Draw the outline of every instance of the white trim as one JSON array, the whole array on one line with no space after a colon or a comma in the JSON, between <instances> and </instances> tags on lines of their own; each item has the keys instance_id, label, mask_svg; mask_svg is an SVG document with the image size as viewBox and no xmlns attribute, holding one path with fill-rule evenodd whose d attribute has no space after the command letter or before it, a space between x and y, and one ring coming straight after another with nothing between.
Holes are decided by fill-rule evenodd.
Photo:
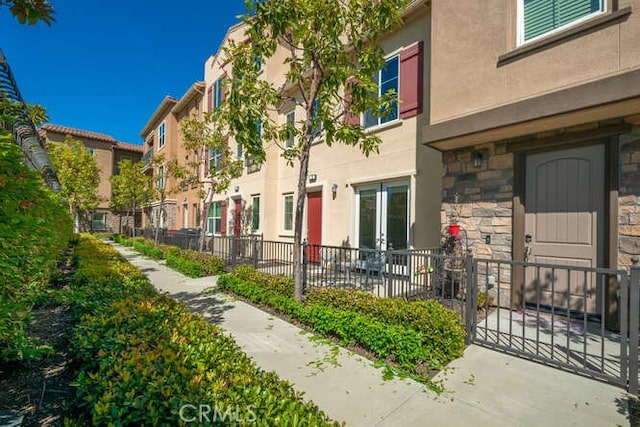
<instances>
[{"instance_id":1,"label":"white trim","mask_svg":"<svg viewBox=\"0 0 640 427\"><path fill-rule=\"evenodd\" d=\"M166 146L166 121L162 121L160 125L158 127L158 152ZM160 131L161 127L163 130L162 134Z\"/></svg>"},{"instance_id":2,"label":"white trim","mask_svg":"<svg viewBox=\"0 0 640 427\"><path fill-rule=\"evenodd\" d=\"M390 181L394 181L407 180L414 176L418 175L416 169L397 173L393 173L382 175L375 175L368 177L360 178L353 180L345 182L352 187L357 186L369 184L375 185L376 183Z\"/></svg>"},{"instance_id":3,"label":"white trim","mask_svg":"<svg viewBox=\"0 0 640 427\"><path fill-rule=\"evenodd\" d=\"M396 92L397 97L396 101L397 117L396 119L391 120L381 123L382 117L377 118L378 122L375 126L366 127L365 122L366 111L360 114L360 123L365 132L370 131L374 131L385 126L386 125L401 122L400 115L400 86L401 88L400 73L401 64L400 55L402 49L398 49L392 53L385 56L385 64L396 56L397 60L397 88ZM376 71L378 74L378 97L381 97L381 76L382 68Z\"/></svg>"},{"instance_id":4,"label":"white trim","mask_svg":"<svg viewBox=\"0 0 640 427\"><path fill-rule=\"evenodd\" d=\"M603 14L607 12L607 6L608 0L599 0L600 6L600 10L592 13L576 20L525 41L524 38L524 0L517 0L517 6L516 21L517 47L522 46L557 33Z\"/></svg>"}]
</instances>

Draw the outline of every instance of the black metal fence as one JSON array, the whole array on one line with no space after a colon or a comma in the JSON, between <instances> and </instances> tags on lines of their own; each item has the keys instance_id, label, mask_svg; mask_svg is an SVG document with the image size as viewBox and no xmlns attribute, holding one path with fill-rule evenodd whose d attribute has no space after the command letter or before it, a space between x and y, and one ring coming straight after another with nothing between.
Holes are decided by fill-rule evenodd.
<instances>
[{"instance_id":1,"label":"black metal fence","mask_svg":"<svg viewBox=\"0 0 640 427\"><path fill-rule=\"evenodd\" d=\"M467 331L467 344L474 343L609 382L625 388L632 393L638 394L639 371L638 367L640 324L640 266L635 265L630 270L519 262L510 260L480 259L470 256L448 256L439 247L413 250L386 250L303 244L302 248L303 279L305 287L330 287L365 290L380 297L435 300L459 313ZM225 260L229 268L245 263L268 274L293 276L293 243L264 240L261 235L249 236L205 236L205 250ZM190 230L184 230L174 233L161 233L159 238L162 243L193 249L198 248L199 234ZM155 230L145 230L142 235L153 239Z\"/></svg>"}]
</instances>

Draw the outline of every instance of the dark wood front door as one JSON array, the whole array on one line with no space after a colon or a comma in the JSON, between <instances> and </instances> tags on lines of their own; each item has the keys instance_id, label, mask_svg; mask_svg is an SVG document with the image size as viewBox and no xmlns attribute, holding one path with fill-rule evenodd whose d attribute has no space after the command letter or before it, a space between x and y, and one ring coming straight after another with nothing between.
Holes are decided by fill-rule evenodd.
<instances>
[{"instance_id":1,"label":"dark wood front door","mask_svg":"<svg viewBox=\"0 0 640 427\"><path fill-rule=\"evenodd\" d=\"M605 152L603 144L527 155L526 160L525 212L525 232L530 241L529 262L586 267L601 267L604 253L605 175ZM600 308L598 292L595 292L596 280L592 274L576 271L527 268L525 275L525 302L594 313Z\"/></svg>"}]
</instances>

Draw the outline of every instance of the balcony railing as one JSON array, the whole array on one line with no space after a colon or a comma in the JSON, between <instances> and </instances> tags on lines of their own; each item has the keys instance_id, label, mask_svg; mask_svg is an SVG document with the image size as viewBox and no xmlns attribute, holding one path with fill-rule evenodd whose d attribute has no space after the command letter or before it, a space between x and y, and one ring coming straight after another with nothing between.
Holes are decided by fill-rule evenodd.
<instances>
[{"instance_id":1,"label":"balcony railing","mask_svg":"<svg viewBox=\"0 0 640 427\"><path fill-rule=\"evenodd\" d=\"M145 163L149 163L153 160L154 154L153 150L151 149L144 153L141 159L142 162Z\"/></svg>"}]
</instances>

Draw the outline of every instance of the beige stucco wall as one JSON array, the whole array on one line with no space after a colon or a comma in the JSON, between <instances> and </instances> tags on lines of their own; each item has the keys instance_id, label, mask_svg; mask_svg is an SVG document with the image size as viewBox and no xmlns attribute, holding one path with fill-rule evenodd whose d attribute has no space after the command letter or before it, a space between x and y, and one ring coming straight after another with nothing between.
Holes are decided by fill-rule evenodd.
<instances>
[{"instance_id":1,"label":"beige stucco wall","mask_svg":"<svg viewBox=\"0 0 640 427\"><path fill-rule=\"evenodd\" d=\"M429 111L429 16L426 11L410 19L405 26L382 41L383 49L390 55L420 40L424 41L425 50L423 115L383 125L375 131L382 141L378 154L373 153L367 158L356 148L338 144L328 147L321 141L312 147L308 175L316 175L318 179L314 182L307 181L307 192L322 191L323 205L322 244L329 245L356 244L355 209L356 190L359 186L395 182L407 183L410 188L410 246L421 247L437 245L440 235L440 216L441 161L439 152L422 145L421 131ZM252 195L261 195L261 207L260 231L267 240L291 241L294 233L283 230L284 195L293 193L296 197L299 170L299 166L290 167L281 155L282 151L275 143L265 141L267 159L258 172L249 173L246 167L241 177L232 181L227 191L216 198L228 200L228 234L232 233L234 199L242 198L245 209L250 209ZM264 64L263 77L277 86L284 82L285 67L282 63L287 54L281 49ZM216 58L211 57L205 65L206 87L210 86L221 73L216 67ZM278 123L284 123L289 109L285 109L279 114L273 114L272 119ZM298 107L296 111L296 121L304 117L304 111ZM338 187L334 199L331 188L335 183ZM230 140L231 148L235 153L235 142ZM305 211L304 225L305 237L307 220Z\"/></svg>"},{"instance_id":2,"label":"beige stucco wall","mask_svg":"<svg viewBox=\"0 0 640 427\"><path fill-rule=\"evenodd\" d=\"M585 83L640 68L640 0L622 0L615 2L609 0L608 11L612 11L612 3L617 3L619 9L631 6L632 12L627 18L615 21L575 37L569 38L498 67L498 57L516 49L516 1L506 2L502 0L491 0L480 2L473 0L459 0L454 2L438 1L432 3L433 22L431 71L432 75L431 124L435 124L443 121Z\"/></svg>"}]
</instances>

